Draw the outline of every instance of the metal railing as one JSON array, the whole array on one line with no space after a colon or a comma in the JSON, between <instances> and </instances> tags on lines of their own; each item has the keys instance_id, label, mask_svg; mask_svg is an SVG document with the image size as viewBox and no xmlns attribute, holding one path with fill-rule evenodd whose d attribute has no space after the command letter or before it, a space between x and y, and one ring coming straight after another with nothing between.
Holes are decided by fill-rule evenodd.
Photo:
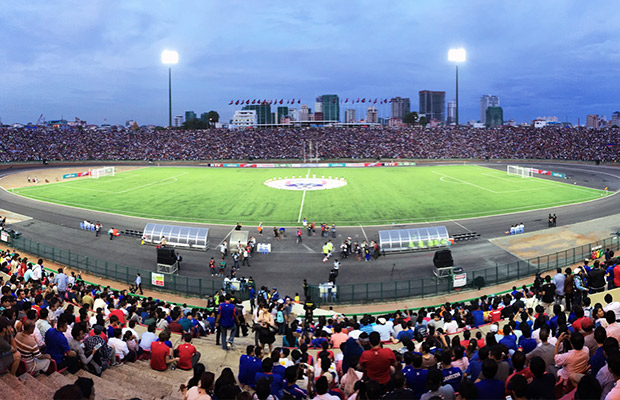
<instances>
[{"instance_id":1,"label":"metal railing","mask_svg":"<svg viewBox=\"0 0 620 400\"><path fill-rule=\"evenodd\" d=\"M78 254L69 250L63 250L31 240L22 236L11 238L9 246L16 249L59 264L65 265L73 269L115 281L131 284L135 282L137 272L142 276L142 288L170 292L183 295L202 297L210 295L223 288L222 281L210 280L197 277L192 277L169 274L163 274L163 286L153 284L151 274L155 271L101 260ZM243 300L249 299L248 290L241 289L235 293Z\"/></svg>"},{"instance_id":2,"label":"metal railing","mask_svg":"<svg viewBox=\"0 0 620 400\"><path fill-rule=\"evenodd\" d=\"M310 285L309 293L313 301L317 304L355 304L385 301L408 298L421 298L449 294L455 291L452 277L440 278L434 277L422 277L411 280L398 280L352 284L338 284L335 289L329 289L324 286ZM467 285L461 289L471 289L477 286L474 282L482 283L482 286L492 286L529 277L537 273L541 273L583 262L587 258L592 258L592 249L601 246L603 251L608 248L616 252L620 247L620 241L618 236L613 236L595 242L558 252L507 264L497 264L493 267L465 270L467 277ZM480 282L480 276L484 281Z\"/></svg>"}]
</instances>

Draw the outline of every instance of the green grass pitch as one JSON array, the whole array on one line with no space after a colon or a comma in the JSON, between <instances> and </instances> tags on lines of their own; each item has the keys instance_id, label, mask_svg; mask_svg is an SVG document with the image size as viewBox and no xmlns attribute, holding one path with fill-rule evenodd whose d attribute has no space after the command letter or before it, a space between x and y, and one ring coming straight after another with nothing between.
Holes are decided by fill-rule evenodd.
<instances>
[{"instance_id":1,"label":"green grass pitch","mask_svg":"<svg viewBox=\"0 0 620 400\"><path fill-rule=\"evenodd\" d=\"M296 226L299 218L339 225L379 225L395 223L427 222L502 214L582 202L606 196L606 192L552 180L508 176L506 172L478 166L422 166L424 167L297 169L243 169L180 167L153 167L138 169L96 179L80 179L52 184L14 189L14 193L35 199L82 208L148 218L207 223L232 224L239 221L249 226L262 221L267 229L272 225ZM307 175L345 177L348 185L335 189L303 192L270 188L263 183L269 178Z\"/></svg>"}]
</instances>

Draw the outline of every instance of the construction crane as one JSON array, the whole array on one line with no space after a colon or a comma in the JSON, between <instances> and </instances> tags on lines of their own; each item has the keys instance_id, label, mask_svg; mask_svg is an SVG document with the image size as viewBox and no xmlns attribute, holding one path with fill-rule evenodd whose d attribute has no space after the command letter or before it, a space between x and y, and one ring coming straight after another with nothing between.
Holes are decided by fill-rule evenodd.
<instances>
[{"instance_id":1,"label":"construction crane","mask_svg":"<svg viewBox=\"0 0 620 400\"><path fill-rule=\"evenodd\" d=\"M46 122L45 118L43 114L41 114L38 119L36 123L37 126L44 125Z\"/></svg>"}]
</instances>

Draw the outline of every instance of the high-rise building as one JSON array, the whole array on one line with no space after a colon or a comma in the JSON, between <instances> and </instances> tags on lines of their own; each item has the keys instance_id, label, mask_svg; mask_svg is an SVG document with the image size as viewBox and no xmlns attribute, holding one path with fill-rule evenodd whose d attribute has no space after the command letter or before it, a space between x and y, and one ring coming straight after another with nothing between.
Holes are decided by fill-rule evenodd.
<instances>
[{"instance_id":1,"label":"high-rise building","mask_svg":"<svg viewBox=\"0 0 620 400\"><path fill-rule=\"evenodd\" d=\"M184 117L181 115L177 115L179 116L175 116L173 120L173 126L176 127L181 127L184 122Z\"/></svg>"},{"instance_id":2,"label":"high-rise building","mask_svg":"<svg viewBox=\"0 0 620 400\"><path fill-rule=\"evenodd\" d=\"M485 127L492 127L499 126L503 125L503 111L501 107L487 107L486 111L485 120Z\"/></svg>"},{"instance_id":3,"label":"high-rise building","mask_svg":"<svg viewBox=\"0 0 620 400\"><path fill-rule=\"evenodd\" d=\"M190 122L196 120L197 116L196 116L195 112L191 111L186 111L185 114L185 120L186 122Z\"/></svg>"},{"instance_id":4,"label":"high-rise building","mask_svg":"<svg viewBox=\"0 0 620 400\"><path fill-rule=\"evenodd\" d=\"M278 106L277 109L277 119L276 123L281 123L282 118L288 117L289 113L289 110L287 106Z\"/></svg>"},{"instance_id":5,"label":"high-rise building","mask_svg":"<svg viewBox=\"0 0 620 400\"><path fill-rule=\"evenodd\" d=\"M332 94L328 94L317 97L316 102L322 104L321 109L316 108L315 113L319 112L323 112L323 120L328 121L340 121L339 98L337 95Z\"/></svg>"},{"instance_id":6,"label":"high-rise building","mask_svg":"<svg viewBox=\"0 0 620 400\"><path fill-rule=\"evenodd\" d=\"M209 123L209 117L207 112L203 112L202 114L201 112L200 118L201 122L205 123Z\"/></svg>"},{"instance_id":7,"label":"high-rise building","mask_svg":"<svg viewBox=\"0 0 620 400\"><path fill-rule=\"evenodd\" d=\"M243 128L254 127L257 123L257 119L256 110L236 110L231 122L233 126L234 125L239 128Z\"/></svg>"},{"instance_id":8,"label":"high-rise building","mask_svg":"<svg viewBox=\"0 0 620 400\"><path fill-rule=\"evenodd\" d=\"M480 103L480 121L482 124L486 124L486 111L488 107L499 107L500 105L499 96L490 95L485 95L481 96Z\"/></svg>"},{"instance_id":9,"label":"high-rise building","mask_svg":"<svg viewBox=\"0 0 620 400\"><path fill-rule=\"evenodd\" d=\"M299 112L299 121L308 121L309 119L309 115L311 112L308 107L307 105L303 104Z\"/></svg>"},{"instance_id":10,"label":"high-rise building","mask_svg":"<svg viewBox=\"0 0 620 400\"><path fill-rule=\"evenodd\" d=\"M348 123L353 123L357 122L356 117L356 110L354 109L346 109L345 112L345 122Z\"/></svg>"},{"instance_id":11,"label":"high-rise building","mask_svg":"<svg viewBox=\"0 0 620 400\"><path fill-rule=\"evenodd\" d=\"M428 120L433 119L443 122L445 121L445 91L434 91L424 90L419 92L419 114L424 114Z\"/></svg>"},{"instance_id":12,"label":"high-rise building","mask_svg":"<svg viewBox=\"0 0 620 400\"><path fill-rule=\"evenodd\" d=\"M587 115L586 123L586 127L589 128L598 129L599 127L599 115L597 114L593 114L591 115Z\"/></svg>"},{"instance_id":13,"label":"high-rise building","mask_svg":"<svg viewBox=\"0 0 620 400\"><path fill-rule=\"evenodd\" d=\"M611 118L609 125L611 127L620 127L620 111L617 111L612 113Z\"/></svg>"},{"instance_id":14,"label":"high-rise building","mask_svg":"<svg viewBox=\"0 0 620 400\"><path fill-rule=\"evenodd\" d=\"M323 110L323 106L322 99L321 97L317 97L315 104L315 113L318 112L322 112Z\"/></svg>"},{"instance_id":15,"label":"high-rise building","mask_svg":"<svg viewBox=\"0 0 620 400\"><path fill-rule=\"evenodd\" d=\"M456 103L455 101L451 101L447 103L447 118L446 123L448 124L452 124L456 123Z\"/></svg>"},{"instance_id":16,"label":"high-rise building","mask_svg":"<svg viewBox=\"0 0 620 400\"><path fill-rule=\"evenodd\" d=\"M325 121L324 114L323 112L315 112L314 115L314 121Z\"/></svg>"},{"instance_id":17,"label":"high-rise building","mask_svg":"<svg viewBox=\"0 0 620 400\"><path fill-rule=\"evenodd\" d=\"M405 114L409 114L411 110L410 103L410 99L408 98L394 97L396 98L391 99L391 108L392 118L403 118Z\"/></svg>"},{"instance_id":18,"label":"high-rise building","mask_svg":"<svg viewBox=\"0 0 620 400\"><path fill-rule=\"evenodd\" d=\"M288 116L290 119L290 121L298 121L298 110L294 108L290 108L288 111Z\"/></svg>"},{"instance_id":19,"label":"high-rise building","mask_svg":"<svg viewBox=\"0 0 620 400\"><path fill-rule=\"evenodd\" d=\"M271 107L266 101L265 103L253 105L248 105L244 106L242 110L255 110L257 118L257 124L260 125L271 124L274 122L272 118Z\"/></svg>"},{"instance_id":20,"label":"high-rise building","mask_svg":"<svg viewBox=\"0 0 620 400\"><path fill-rule=\"evenodd\" d=\"M373 106L369 106L367 111L366 122L369 123L378 123L379 121L377 108Z\"/></svg>"}]
</instances>

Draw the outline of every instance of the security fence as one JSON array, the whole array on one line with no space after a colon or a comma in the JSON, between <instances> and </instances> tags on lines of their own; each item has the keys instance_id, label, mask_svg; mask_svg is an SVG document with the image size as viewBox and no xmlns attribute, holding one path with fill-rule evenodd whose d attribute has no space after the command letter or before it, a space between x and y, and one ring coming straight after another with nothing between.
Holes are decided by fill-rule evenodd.
<instances>
[{"instance_id":1,"label":"security fence","mask_svg":"<svg viewBox=\"0 0 620 400\"><path fill-rule=\"evenodd\" d=\"M63 250L31 240L22 236L10 238L9 246L16 249L59 264L65 265L75 270L133 285L139 272L142 278L142 287L159 291L165 291L184 295L200 297L211 295L224 287L222 281L211 280L195 277L182 276L173 274L159 274L151 270L105 261L75 253L69 250ZM243 301L250 297L245 287L239 286L236 293Z\"/></svg>"},{"instance_id":2,"label":"security fence","mask_svg":"<svg viewBox=\"0 0 620 400\"><path fill-rule=\"evenodd\" d=\"M332 289L326 285L310 285L309 293L313 301L317 304L356 304L385 301L406 298L420 298L447 294L455 292L453 276L441 277L422 277L411 280L397 280L352 284L339 284ZM466 276L466 285L460 289L469 289L495 285L533 276L536 273L541 273L583 262L586 258L591 259L599 258L607 248L615 252L620 248L618 236L613 236L595 242L558 252L507 264L497 264L493 267L465 270Z\"/></svg>"}]
</instances>

